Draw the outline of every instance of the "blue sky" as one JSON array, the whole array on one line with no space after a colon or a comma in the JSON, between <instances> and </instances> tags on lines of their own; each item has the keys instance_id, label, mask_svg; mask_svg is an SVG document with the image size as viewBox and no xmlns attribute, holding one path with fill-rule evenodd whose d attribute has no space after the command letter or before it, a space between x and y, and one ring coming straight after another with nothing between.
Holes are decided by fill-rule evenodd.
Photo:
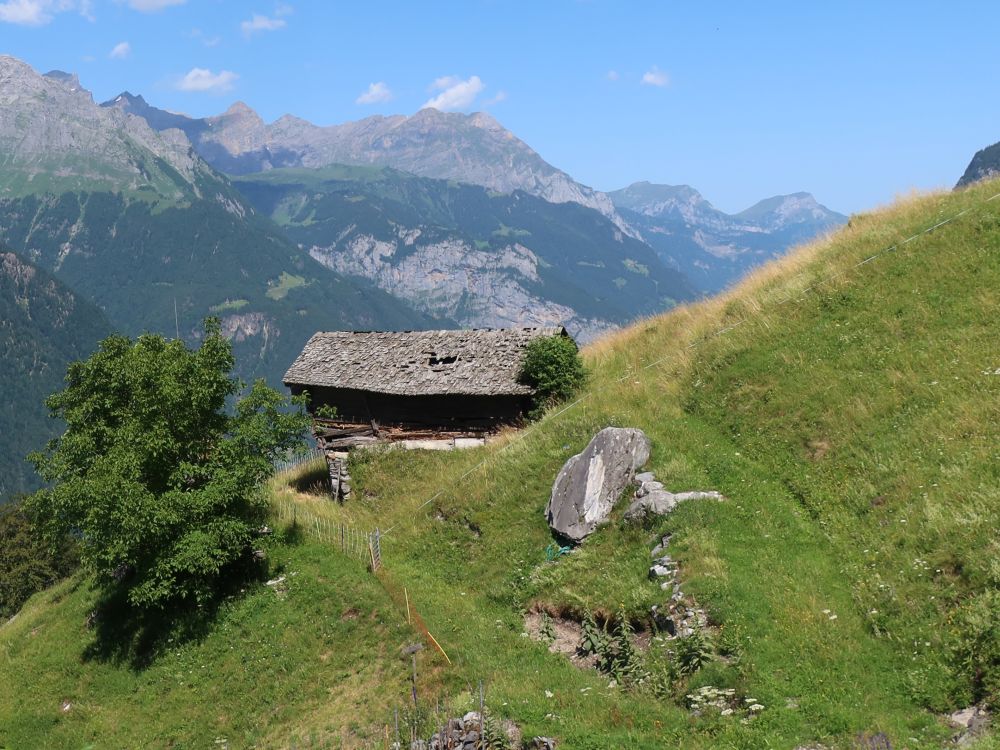
<instances>
[{"instance_id":1,"label":"blue sky","mask_svg":"<svg viewBox=\"0 0 1000 750\"><path fill-rule=\"evenodd\" d=\"M429 2L342 2L198 0L0 0L0 52L17 56L43 72L54 68L77 72L99 102L127 89L162 107L199 116L217 113L241 99L270 121L288 112L325 125L375 114L412 113L430 101L463 111L486 109L551 162L585 183L606 191L638 180L693 185L720 208L734 212L770 195L808 189L831 208L848 212L874 207L910 190L952 186L976 150L1000 139L1000 56L997 51L1000 4L984 2L647 2L566 0Z\"/></svg>"}]
</instances>

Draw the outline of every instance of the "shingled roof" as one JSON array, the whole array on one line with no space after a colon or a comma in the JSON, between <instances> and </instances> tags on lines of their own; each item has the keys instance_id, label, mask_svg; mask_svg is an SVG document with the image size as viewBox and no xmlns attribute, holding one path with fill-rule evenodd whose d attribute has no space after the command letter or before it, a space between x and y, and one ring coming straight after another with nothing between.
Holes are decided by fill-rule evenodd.
<instances>
[{"instance_id":1,"label":"shingled roof","mask_svg":"<svg viewBox=\"0 0 1000 750\"><path fill-rule=\"evenodd\" d=\"M524 351L529 342L538 337L568 335L563 327L539 327L533 328L396 332L321 332L314 334L284 376L285 386L344 388L399 395L530 395L533 389L516 381L521 369Z\"/></svg>"}]
</instances>

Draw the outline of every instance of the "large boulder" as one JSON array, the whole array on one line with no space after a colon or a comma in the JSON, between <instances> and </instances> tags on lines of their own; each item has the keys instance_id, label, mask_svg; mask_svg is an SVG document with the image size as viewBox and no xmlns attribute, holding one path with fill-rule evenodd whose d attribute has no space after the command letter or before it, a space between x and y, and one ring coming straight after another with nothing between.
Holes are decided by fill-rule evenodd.
<instances>
[{"instance_id":1,"label":"large boulder","mask_svg":"<svg viewBox=\"0 0 1000 750\"><path fill-rule=\"evenodd\" d=\"M574 542L580 542L607 519L614 505L633 481L636 473L650 458L651 442L640 429L608 427L602 430L594 437L583 452L572 457L565 463L557 477L545 512L550 527L559 535Z\"/></svg>"}]
</instances>

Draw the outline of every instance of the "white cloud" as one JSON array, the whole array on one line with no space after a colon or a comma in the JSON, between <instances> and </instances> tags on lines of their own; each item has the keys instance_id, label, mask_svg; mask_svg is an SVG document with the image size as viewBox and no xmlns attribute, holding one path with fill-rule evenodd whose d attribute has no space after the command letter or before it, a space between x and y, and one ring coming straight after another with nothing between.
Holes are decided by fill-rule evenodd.
<instances>
[{"instance_id":1,"label":"white cloud","mask_svg":"<svg viewBox=\"0 0 1000 750\"><path fill-rule=\"evenodd\" d=\"M210 70L195 67L191 69L186 75L177 82L175 86L178 90L192 92L200 92L221 93L231 90L239 75L231 71L223 70L218 73L214 73Z\"/></svg>"},{"instance_id":2,"label":"white cloud","mask_svg":"<svg viewBox=\"0 0 1000 750\"><path fill-rule=\"evenodd\" d=\"M482 105L484 108L492 106L506 100L508 95L505 91L502 90L497 92L494 96L484 101Z\"/></svg>"},{"instance_id":3,"label":"white cloud","mask_svg":"<svg viewBox=\"0 0 1000 750\"><path fill-rule=\"evenodd\" d=\"M243 35L249 37L258 32L267 31L276 31L286 26L286 22L283 18L277 17L273 18L259 14L254 13L250 20L243 21L240 25Z\"/></svg>"},{"instance_id":4,"label":"white cloud","mask_svg":"<svg viewBox=\"0 0 1000 750\"><path fill-rule=\"evenodd\" d=\"M184 4L187 0L126 0L126 4L134 10L145 13L149 13L158 12L168 7Z\"/></svg>"},{"instance_id":5,"label":"white cloud","mask_svg":"<svg viewBox=\"0 0 1000 750\"><path fill-rule=\"evenodd\" d=\"M392 99L393 95L391 91L385 82L379 81L380 82L371 83L366 91L357 97L356 103L365 105L386 102Z\"/></svg>"},{"instance_id":6,"label":"white cloud","mask_svg":"<svg viewBox=\"0 0 1000 750\"><path fill-rule=\"evenodd\" d=\"M641 84L659 87L664 87L668 85L670 81L666 72L661 71L655 64L651 69L644 73L641 80Z\"/></svg>"},{"instance_id":7,"label":"white cloud","mask_svg":"<svg viewBox=\"0 0 1000 750\"><path fill-rule=\"evenodd\" d=\"M189 34L192 39L199 39L205 47L211 48L217 46L222 41L220 36L214 36L210 37L206 36L200 28L193 28Z\"/></svg>"},{"instance_id":8,"label":"white cloud","mask_svg":"<svg viewBox=\"0 0 1000 750\"><path fill-rule=\"evenodd\" d=\"M56 14L69 11L77 11L86 18L91 18L91 5L90 0L7 0L0 3L0 22L31 26L40 26L49 23Z\"/></svg>"},{"instance_id":9,"label":"white cloud","mask_svg":"<svg viewBox=\"0 0 1000 750\"><path fill-rule=\"evenodd\" d=\"M612 69L605 74L604 78L609 81L619 81L620 75L617 71Z\"/></svg>"},{"instance_id":10,"label":"white cloud","mask_svg":"<svg viewBox=\"0 0 1000 750\"><path fill-rule=\"evenodd\" d=\"M109 54L109 58L114 59L125 59L129 57L131 53L131 46L129 42L123 41L114 46L114 47Z\"/></svg>"},{"instance_id":11,"label":"white cloud","mask_svg":"<svg viewBox=\"0 0 1000 750\"><path fill-rule=\"evenodd\" d=\"M444 111L468 108L475 100L478 95L484 90L485 86L479 77L475 75L466 80L462 80L454 76L447 76L436 79L430 88L434 91L441 91L438 95L433 97L424 104L424 108L432 107Z\"/></svg>"}]
</instances>

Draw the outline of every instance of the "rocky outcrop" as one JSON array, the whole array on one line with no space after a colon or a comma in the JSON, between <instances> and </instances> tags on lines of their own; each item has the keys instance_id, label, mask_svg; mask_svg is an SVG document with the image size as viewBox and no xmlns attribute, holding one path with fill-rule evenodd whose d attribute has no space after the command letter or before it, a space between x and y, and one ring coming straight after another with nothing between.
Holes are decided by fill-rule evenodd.
<instances>
[{"instance_id":1,"label":"rocky outcrop","mask_svg":"<svg viewBox=\"0 0 1000 750\"><path fill-rule=\"evenodd\" d=\"M570 458L564 465L557 476L545 512L550 528L558 535L574 542L580 542L607 520L615 504L634 479L636 471L649 460L651 445L648 437L639 429L610 427L602 430L592 439L584 451Z\"/></svg>"},{"instance_id":2,"label":"rocky outcrop","mask_svg":"<svg viewBox=\"0 0 1000 750\"><path fill-rule=\"evenodd\" d=\"M625 520L632 521L640 521L651 516L661 516L670 513L679 503L689 500L713 500L720 501L725 498L719 493L714 491L694 491L674 493L662 489L663 485L658 482L649 482L656 487L648 488L645 483L640 488L625 514Z\"/></svg>"},{"instance_id":3,"label":"rocky outcrop","mask_svg":"<svg viewBox=\"0 0 1000 750\"><path fill-rule=\"evenodd\" d=\"M480 750L480 748L502 745L520 750L555 750L556 744L553 739L545 737L537 737L522 740L522 731L513 721L492 718L487 714L485 722L479 711L471 711L460 718L449 719L444 725L427 740L416 740L410 744L410 750ZM392 746L398 750L401 744L397 743Z\"/></svg>"}]
</instances>

